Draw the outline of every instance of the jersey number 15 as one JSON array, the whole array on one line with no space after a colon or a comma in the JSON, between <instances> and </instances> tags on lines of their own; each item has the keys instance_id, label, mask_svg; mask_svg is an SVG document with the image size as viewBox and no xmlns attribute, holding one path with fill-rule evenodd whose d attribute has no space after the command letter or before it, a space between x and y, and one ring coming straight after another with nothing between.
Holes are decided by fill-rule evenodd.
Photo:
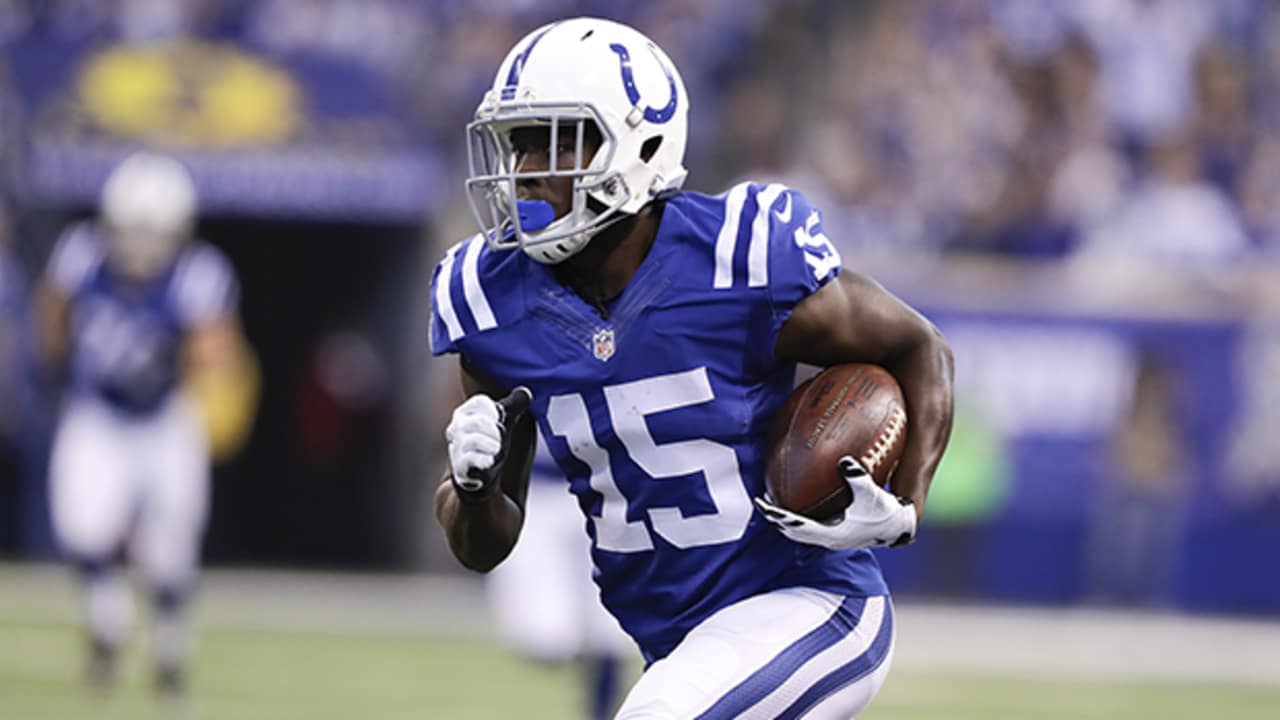
<instances>
[{"instance_id":1,"label":"jersey number 15","mask_svg":"<svg viewBox=\"0 0 1280 720\"><path fill-rule=\"evenodd\" d=\"M605 387L604 394L612 426L633 462L655 481L703 473L711 501L717 509L714 513L687 516L677 507L648 507L647 515L654 532L676 547L685 548L731 542L742 537L752 516L752 503L742 480L735 450L725 445L703 438L656 444L644 419L647 415L698 405L715 400L705 366L694 369ZM546 417L552 433L565 439L572 454L591 469L590 485L603 499L599 517L591 517L599 550L628 553L653 550L653 540L643 520L627 521L627 501L615 481L607 451L598 444L582 394L576 393L551 397Z\"/></svg>"}]
</instances>

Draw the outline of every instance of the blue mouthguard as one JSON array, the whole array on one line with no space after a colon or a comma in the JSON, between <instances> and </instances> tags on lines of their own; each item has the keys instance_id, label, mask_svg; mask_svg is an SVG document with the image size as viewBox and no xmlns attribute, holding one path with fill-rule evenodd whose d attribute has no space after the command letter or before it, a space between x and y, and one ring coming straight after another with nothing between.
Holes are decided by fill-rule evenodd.
<instances>
[{"instance_id":1,"label":"blue mouthguard","mask_svg":"<svg viewBox=\"0 0 1280 720\"><path fill-rule=\"evenodd\" d=\"M554 219L554 209L549 202L538 200L518 200L517 205L521 230L529 232L541 230L551 224Z\"/></svg>"}]
</instances>

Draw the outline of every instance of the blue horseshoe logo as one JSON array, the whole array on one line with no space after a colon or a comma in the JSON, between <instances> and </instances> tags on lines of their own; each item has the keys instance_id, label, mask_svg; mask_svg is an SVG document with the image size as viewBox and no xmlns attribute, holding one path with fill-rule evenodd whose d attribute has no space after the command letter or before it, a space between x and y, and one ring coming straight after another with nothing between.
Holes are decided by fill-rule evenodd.
<instances>
[{"instance_id":1,"label":"blue horseshoe logo","mask_svg":"<svg viewBox=\"0 0 1280 720\"><path fill-rule=\"evenodd\" d=\"M515 98L518 81L525 65L534 48L547 33L560 23L555 22L547 25L534 35L526 47L513 60L506 79L506 83L501 92L501 99L505 101Z\"/></svg>"},{"instance_id":2,"label":"blue horseshoe logo","mask_svg":"<svg viewBox=\"0 0 1280 720\"><path fill-rule=\"evenodd\" d=\"M670 120L676 111L678 97L675 79L672 72L660 58L654 45L650 42L648 46L667 77L670 91L670 99L664 107L657 109L650 106L645 108L643 112L644 119L651 123L662 124ZM623 44L614 43L608 47L619 56L621 76L629 102L637 108L640 104L640 93L635 84L629 51Z\"/></svg>"}]
</instances>

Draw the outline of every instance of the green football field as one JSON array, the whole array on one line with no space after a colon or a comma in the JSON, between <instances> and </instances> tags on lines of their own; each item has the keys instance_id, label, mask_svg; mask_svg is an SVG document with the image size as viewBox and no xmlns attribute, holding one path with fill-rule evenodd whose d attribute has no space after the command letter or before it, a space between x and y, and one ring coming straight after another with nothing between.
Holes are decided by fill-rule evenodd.
<instances>
[{"instance_id":1,"label":"green football field","mask_svg":"<svg viewBox=\"0 0 1280 720\"><path fill-rule=\"evenodd\" d=\"M202 631L190 698L181 705L160 704L151 696L142 638L135 638L118 690L108 697L91 695L80 683L82 640L73 618L70 589L49 582L17 584L12 573L0 575L0 720L212 718L279 720L441 718L453 720L511 718L562 720L578 718L578 690L572 669L540 667L518 660L492 639L444 626L459 606L423 601L422 612L443 615L397 633L378 621L394 611L373 601L366 611L377 616L363 623L356 580L342 602L348 614L312 611L309 621L291 622L288 605L307 595L273 596L270 589L246 596L225 590L201 616ZM1030 720L1128 719L1175 720L1275 720L1280 717L1280 687L1268 681L1124 678L1105 673L1010 671L937 666L910 656L911 643L904 643L889 682L863 718L880 720L1024 718Z\"/></svg>"}]
</instances>

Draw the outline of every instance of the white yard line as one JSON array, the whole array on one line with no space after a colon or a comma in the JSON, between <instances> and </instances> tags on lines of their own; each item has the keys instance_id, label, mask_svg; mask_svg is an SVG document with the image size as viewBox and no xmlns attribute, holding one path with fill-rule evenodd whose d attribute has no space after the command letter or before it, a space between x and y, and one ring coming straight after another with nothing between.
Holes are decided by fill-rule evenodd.
<instances>
[{"instance_id":1,"label":"white yard line","mask_svg":"<svg viewBox=\"0 0 1280 720\"><path fill-rule=\"evenodd\" d=\"M1101 680L1206 681L1280 686L1280 618L1254 619L1078 608L966 606L905 600L897 603L898 644L894 664L903 670L1009 674ZM199 600L199 620L205 629L235 631L361 632L485 639L494 638L481 581L473 576L352 574L224 570L206 572ZM71 581L62 569L48 566L0 565L0 621L65 622L74 619L78 610Z\"/></svg>"},{"instance_id":2,"label":"white yard line","mask_svg":"<svg viewBox=\"0 0 1280 720\"><path fill-rule=\"evenodd\" d=\"M1198 615L1076 608L1058 609L901 603L899 609L897 666L910 669L1064 675L1096 678L1219 681L1280 686L1280 620L1209 617Z\"/></svg>"}]
</instances>

